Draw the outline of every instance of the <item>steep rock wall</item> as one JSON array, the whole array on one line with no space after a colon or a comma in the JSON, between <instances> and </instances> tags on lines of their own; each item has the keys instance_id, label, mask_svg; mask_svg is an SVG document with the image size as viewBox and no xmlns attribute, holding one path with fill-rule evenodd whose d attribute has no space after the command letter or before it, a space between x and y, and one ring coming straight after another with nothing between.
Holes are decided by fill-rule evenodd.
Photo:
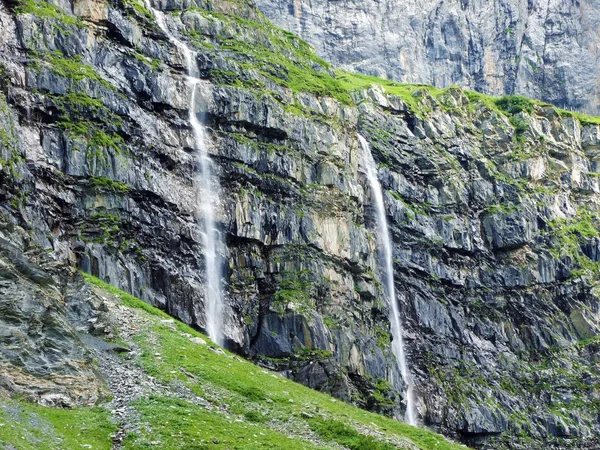
<instances>
[{"instance_id":1,"label":"steep rock wall","mask_svg":"<svg viewBox=\"0 0 600 450\"><path fill-rule=\"evenodd\" d=\"M196 49L198 68L204 80L198 89L196 106L207 128L209 151L216 163L222 193L217 220L225 241L227 301L226 333L230 347L312 387L331 392L345 400L400 418L404 385L391 352L387 305L379 286L374 213L358 157L357 132L368 138L378 161L394 243L397 290L405 326L408 357L415 379L418 409L422 422L478 446L525 448L532 444L594 448L597 424L598 299L596 295L598 228L597 215L599 125L560 114L552 108L526 104L522 112L506 114L488 99L456 89L444 91L411 88L407 97L397 97L378 88L351 92L303 41L272 27L257 10L241 1L198 3L167 1L155 5L168 12L168 28ZM140 2L86 2L60 3L60 10L47 4L3 4L0 16L2 25L2 192L2 209L48 252L140 297L199 328L204 328L202 241L197 216L192 133L187 120L189 98L183 56L169 42Z\"/></svg>"},{"instance_id":2,"label":"steep rock wall","mask_svg":"<svg viewBox=\"0 0 600 450\"><path fill-rule=\"evenodd\" d=\"M341 67L406 83L424 83L446 88L453 84L491 94L520 94L594 114L600 114L600 55L598 47L600 24L600 3L596 0L569 1L559 0L541 0L447 1L433 0L422 2L411 1L347 0L339 1L317 0L257 0L257 6L276 24L299 35L314 45L319 55Z\"/></svg>"},{"instance_id":3,"label":"steep rock wall","mask_svg":"<svg viewBox=\"0 0 600 450\"><path fill-rule=\"evenodd\" d=\"M94 295L84 283L80 274L73 268L51 258L31 240L23 228L17 226L2 212L0 218L0 296L0 399L13 395L48 406L69 407L84 405L90 406L108 398L109 394L102 377L96 369L90 351L80 339L81 332L104 337L111 337L113 331L105 316L106 308L101 299Z\"/></svg>"}]
</instances>

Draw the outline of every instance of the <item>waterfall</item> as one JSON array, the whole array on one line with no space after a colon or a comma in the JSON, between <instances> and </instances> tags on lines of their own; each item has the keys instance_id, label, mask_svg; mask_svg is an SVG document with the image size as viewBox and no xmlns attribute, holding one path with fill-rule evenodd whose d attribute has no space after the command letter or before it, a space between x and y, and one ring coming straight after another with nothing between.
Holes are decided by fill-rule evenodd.
<instances>
[{"instance_id":1,"label":"waterfall","mask_svg":"<svg viewBox=\"0 0 600 450\"><path fill-rule=\"evenodd\" d=\"M395 357L406 387L405 397L406 403L406 410L405 421L411 425L417 425L412 382L409 375L404 349L402 327L394 283L392 249L383 198L382 189L377 176L377 167L372 155L369 144L363 136L358 136L363 155L363 159L368 180L375 202L379 235L382 247L381 252L384 265L383 278L386 294L389 301L390 321L392 337L392 351Z\"/></svg>"},{"instance_id":2,"label":"waterfall","mask_svg":"<svg viewBox=\"0 0 600 450\"><path fill-rule=\"evenodd\" d=\"M203 88L203 83L198 77L198 73L195 54L186 44L176 38L169 30L166 24L164 13L153 8L149 0L145 0L146 7L154 16L158 25L168 38L185 56L187 67L187 81L190 89L189 120L194 133L194 151L197 167L194 180L196 192L196 218L203 224L202 235L204 249L206 281L205 298L206 332L213 341L219 344L223 344L223 298L221 286L221 273L222 261L217 249L219 242L219 233L215 225L214 212L214 206L218 201L218 184L212 180L212 162L207 152L205 140L204 126L198 119L195 104L197 91Z\"/></svg>"}]
</instances>

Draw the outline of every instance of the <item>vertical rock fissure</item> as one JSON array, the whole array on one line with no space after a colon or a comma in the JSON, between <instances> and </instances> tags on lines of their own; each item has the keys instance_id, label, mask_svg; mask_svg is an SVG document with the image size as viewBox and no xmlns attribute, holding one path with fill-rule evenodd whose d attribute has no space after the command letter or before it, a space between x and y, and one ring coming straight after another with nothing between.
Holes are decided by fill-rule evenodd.
<instances>
[{"instance_id":1,"label":"vertical rock fissure","mask_svg":"<svg viewBox=\"0 0 600 450\"><path fill-rule=\"evenodd\" d=\"M204 126L198 119L196 108L196 97L198 90L205 89L205 85L198 77L198 72L195 60L195 53L185 44L174 36L167 27L164 14L152 7L149 0L145 0L146 6L152 13L158 25L168 38L185 56L188 75L187 79L190 90L189 117L194 136L194 150L196 161L194 179L196 199L196 218L201 222L206 282L204 299L205 303L206 332L213 341L222 345L224 341L223 330L224 306L223 295L221 284L221 277L222 258L218 251L219 241L219 233L216 227L214 206L218 203L219 184L213 179L212 161L207 152Z\"/></svg>"},{"instance_id":2,"label":"vertical rock fissure","mask_svg":"<svg viewBox=\"0 0 600 450\"><path fill-rule=\"evenodd\" d=\"M381 246L380 251L383 268L383 282L389 303L389 310L392 338L392 351L395 357L406 388L404 397L406 405L405 421L411 425L417 425L416 410L414 404L414 395L412 381L410 377L404 349L403 336L403 330L395 291L393 266L392 249L383 198L382 189L377 176L377 167L372 155L369 144L363 136L358 135L362 153L362 159L376 209L376 218Z\"/></svg>"}]
</instances>

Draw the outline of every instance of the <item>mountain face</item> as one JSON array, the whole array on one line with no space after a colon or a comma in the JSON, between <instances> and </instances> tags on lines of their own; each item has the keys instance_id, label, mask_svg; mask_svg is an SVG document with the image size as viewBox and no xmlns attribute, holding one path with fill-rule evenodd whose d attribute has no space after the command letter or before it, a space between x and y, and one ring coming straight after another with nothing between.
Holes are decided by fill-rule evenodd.
<instances>
[{"instance_id":1,"label":"mountain face","mask_svg":"<svg viewBox=\"0 0 600 450\"><path fill-rule=\"evenodd\" d=\"M166 34L151 11L136 0L105 2L93 0L2 2L0 9L0 191L3 240L10 243L1 259L3 321L16 332L0 335L4 343L24 342L1 352L3 364L18 366L29 376L46 379L49 372L96 380L75 331L101 321L103 306L80 301L86 291L69 271L42 276L23 262L44 254L43 267L53 262L73 265L147 301L198 329L207 329L203 224L194 133L189 118L191 91L185 55L174 39L193 50L193 63L201 80L194 85L192 112L205 126L204 146L213 163L213 186L220 186L215 215L223 264L225 303L223 320L227 347L308 386L328 392L343 400L400 419L405 413L405 384L392 351L388 301L384 293L374 198L367 181L358 135L367 139L378 169L391 236L395 283L419 422L478 448L598 448L598 411L600 211L600 121L513 96L498 101L458 88L444 89L400 86L336 70L317 57L307 43L273 25L252 5L240 0L197 1L167 0L152 4L165 13ZM26 326L35 316L56 337L71 336L51 346L69 347L80 366L42 364L44 371L22 362L35 341ZM93 395L70 396L56 388L66 404L87 404L103 396L95 380ZM5 392L20 393L9 370L0 383ZM44 389L26 395L43 403Z\"/></svg>"},{"instance_id":2,"label":"mountain face","mask_svg":"<svg viewBox=\"0 0 600 450\"><path fill-rule=\"evenodd\" d=\"M596 0L495 0L491 1L459 0L394 1L390 0L256 0L257 6L276 24L299 35L315 46L318 55L337 65L363 73L385 77L404 83L423 83L443 87L454 84L494 95L519 94L554 103L559 106L596 114L600 114L600 2Z\"/></svg>"}]
</instances>

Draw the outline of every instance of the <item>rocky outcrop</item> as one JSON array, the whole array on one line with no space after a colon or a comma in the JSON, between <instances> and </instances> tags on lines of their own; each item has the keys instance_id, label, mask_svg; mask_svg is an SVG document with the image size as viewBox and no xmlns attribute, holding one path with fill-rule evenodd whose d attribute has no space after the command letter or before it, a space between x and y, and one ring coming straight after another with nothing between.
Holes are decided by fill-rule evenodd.
<instances>
[{"instance_id":1,"label":"rocky outcrop","mask_svg":"<svg viewBox=\"0 0 600 450\"><path fill-rule=\"evenodd\" d=\"M338 75L300 39L273 27L253 6L237 1L188 2L167 0L154 4L167 12L167 29L196 50L196 62L203 81L196 86L196 109L207 128L207 145L221 189L216 219L224 243L227 346L310 386L397 418L402 417L404 384L391 351L387 304L380 285L375 216L359 158L357 133L369 139L379 168L393 240L396 283L421 422L482 448L528 448L528 444L593 448L596 433L598 302L596 294L598 239L597 215L599 124L519 99L502 103L460 89L386 88L354 89L362 80ZM205 329L203 246L198 215L193 136L188 121L189 93L184 55L172 45L141 2L130 1L105 3L68 2L3 4L0 15L2 33L0 114L1 206L6 215L54 258L70 263L161 308L199 329Z\"/></svg>"},{"instance_id":2,"label":"rocky outcrop","mask_svg":"<svg viewBox=\"0 0 600 450\"><path fill-rule=\"evenodd\" d=\"M85 285L81 276L73 269L59 262L49 260L45 252L36 247L23 229L13 224L3 214L0 226L0 343L0 397L7 395L18 395L47 406L71 407L79 405L92 405L108 396L107 390L103 379L95 369L90 352L80 340L78 332L91 333L107 337L111 335L111 328L103 318L102 303Z\"/></svg>"},{"instance_id":3,"label":"rocky outcrop","mask_svg":"<svg viewBox=\"0 0 600 450\"><path fill-rule=\"evenodd\" d=\"M257 6L276 24L299 35L314 45L319 55L341 67L406 83L423 83L446 87L454 84L494 95L519 94L550 102L565 108L571 108L593 114L600 114L600 81L598 43L600 24L600 3L596 0L569 1L559 0L533 0L526 2L513 0L477 1L451 1L431 0L423 2L410 1L399 4L391 0L344 1L306 0L257 0Z\"/></svg>"}]
</instances>

